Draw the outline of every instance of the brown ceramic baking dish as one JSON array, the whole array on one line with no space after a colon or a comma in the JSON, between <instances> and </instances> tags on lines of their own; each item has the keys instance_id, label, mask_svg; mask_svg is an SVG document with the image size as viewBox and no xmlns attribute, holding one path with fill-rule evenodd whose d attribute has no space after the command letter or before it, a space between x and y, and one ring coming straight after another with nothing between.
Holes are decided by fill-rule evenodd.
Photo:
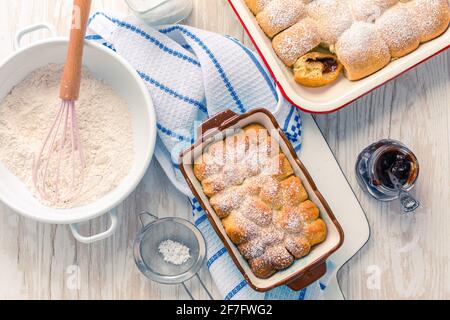
<instances>
[{"instance_id":1,"label":"brown ceramic baking dish","mask_svg":"<svg viewBox=\"0 0 450 320\"><path fill-rule=\"evenodd\" d=\"M326 201L317 189L315 184L272 114L267 109L255 109L239 116L229 109L212 117L201 125L198 129L198 138L195 143L180 155L180 168L191 190L205 211L210 222L227 249L232 259L251 287L258 291L264 292L282 285L287 285L294 290L301 290L324 275L326 271L326 262L330 255L340 248L344 239L343 231ZM208 197L204 194L201 184L194 175L193 166L195 159L212 143L224 139L226 134L232 129L237 130L254 123L264 126L278 142L282 151L290 161L295 173L302 181L311 199L319 208L321 217L327 225L328 233L326 240L322 243L314 247L309 255L296 261L288 268L279 272L267 279L262 279L255 276L237 248L228 237L219 218L215 213L209 202Z\"/></svg>"}]
</instances>

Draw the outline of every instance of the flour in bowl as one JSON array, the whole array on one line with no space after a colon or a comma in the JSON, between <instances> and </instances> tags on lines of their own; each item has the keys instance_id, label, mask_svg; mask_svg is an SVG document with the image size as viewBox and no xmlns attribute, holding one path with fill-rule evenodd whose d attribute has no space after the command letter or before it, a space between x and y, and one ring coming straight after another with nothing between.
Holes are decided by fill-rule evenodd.
<instances>
[{"instance_id":1,"label":"flour in bowl","mask_svg":"<svg viewBox=\"0 0 450 320\"><path fill-rule=\"evenodd\" d=\"M34 195L38 199L45 205L63 208L73 208L92 203L118 186L131 170L134 160L134 150L132 121L130 112L126 103L104 82L96 78L87 70L83 68L80 97L76 104L80 130L81 140L83 144L86 161L85 177L81 192L76 197L56 205L48 203L41 199L33 184L32 177L32 170L33 160L51 126L61 102L59 98L59 88L63 65L50 64L33 72L13 89L0 104L0 162L24 183ZM71 169L70 163L61 167L62 175L68 176Z\"/></svg>"}]
</instances>

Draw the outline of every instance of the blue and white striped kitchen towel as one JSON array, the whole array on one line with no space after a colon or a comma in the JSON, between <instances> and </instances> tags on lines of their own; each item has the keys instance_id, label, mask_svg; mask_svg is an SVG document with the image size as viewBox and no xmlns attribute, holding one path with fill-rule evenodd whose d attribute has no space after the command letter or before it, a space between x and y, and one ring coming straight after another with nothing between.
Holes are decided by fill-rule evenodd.
<instances>
[{"instance_id":1,"label":"blue and white striped kitchen towel","mask_svg":"<svg viewBox=\"0 0 450 320\"><path fill-rule=\"evenodd\" d=\"M179 152L189 146L195 139L195 129L203 120L227 108L241 114L254 107L264 107L272 111L297 151L301 148L301 122L300 113L280 97L273 81L257 55L233 38L186 26L179 25L165 26L154 29L143 24L134 17L122 18L100 12L96 12L90 20L87 39L97 41L115 51L129 61L146 83L153 99L157 115L158 139L155 156L174 185L191 199L194 221L206 239L208 252L207 265L224 299L319 299L331 275L336 270L331 262L328 267L329 271L325 277L301 292L295 292L286 287L275 289L265 294L256 292L249 287L227 253L211 226L197 200L193 197L180 172L177 164Z\"/></svg>"}]
</instances>

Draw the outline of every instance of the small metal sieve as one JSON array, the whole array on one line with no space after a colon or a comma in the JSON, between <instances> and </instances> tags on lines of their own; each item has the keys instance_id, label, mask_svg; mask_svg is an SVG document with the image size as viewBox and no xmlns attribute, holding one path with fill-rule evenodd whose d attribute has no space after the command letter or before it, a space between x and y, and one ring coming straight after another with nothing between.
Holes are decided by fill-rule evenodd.
<instances>
[{"instance_id":1,"label":"small metal sieve","mask_svg":"<svg viewBox=\"0 0 450 320\"><path fill-rule=\"evenodd\" d=\"M139 270L148 278L159 283L171 285L182 284L192 300L195 298L184 283L195 276L212 301L213 298L201 279L198 274L206 258L206 243L200 231L191 223L184 219L173 217L159 219L157 216L147 212L143 212L139 216L141 222L143 226L134 243L134 255L136 264ZM162 255L159 251L159 245L166 240L171 240L182 244L186 246L190 249L190 259L185 263L179 266L171 264L165 261ZM146 224L146 220L151 222Z\"/></svg>"}]
</instances>

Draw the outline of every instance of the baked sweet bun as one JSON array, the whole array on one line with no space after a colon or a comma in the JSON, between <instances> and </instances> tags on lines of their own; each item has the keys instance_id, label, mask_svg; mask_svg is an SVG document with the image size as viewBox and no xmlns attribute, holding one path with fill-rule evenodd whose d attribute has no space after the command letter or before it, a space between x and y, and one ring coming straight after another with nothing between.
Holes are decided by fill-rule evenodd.
<instances>
[{"instance_id":1,"label":"baked sweet bun","mask_svg":"<svg viewBox=\"0 0 450 320\"><path fill-rule=\"evenodd\" d=\"M264 279L268 278L273 275L276 271L275 271L271 261L268 257L263 255L257 258L248 260L249 265L255 275L256 276L260 278Z\"/></svg>"},{"instance_id":2,"label":"baked sweet bun","mask_svg":"<svg viewBox=\"0 0 450 320\"><path fill-rule=\"evenodd\" d=\"M234 210L238 208L244 200L246 198L247 194L243 188L237 187L233 187L217 195L211 197L210 202L211 205L215 211L219 218L225 218Z\"/></svg>"},{"instance_id":3,"label":"baked sweet bun","mask_svg":"<svg viewBox=\"0 0 450 320\"><path fill-rule=\"evenodd\" d=\"M359 21L372 23L382 15L384 11L393 6L399 2L398 0L349 0L350 7L352 15L356 21Z\"/></svg>"},{"instance_id":4,"label":"baked sweet bun","mask_svg":"<svg viewBox=\"0 0 450 320\"><path fill-rule=\"evenodd\" d=\"M224 161L219 155L213 156L211 152L210 154L205 154L198 158L194 166L194 173L200 182L211 176L217 174L221 172L223 167ZM220 145L215 146L217 147Z\"/></svg>"},{"instance_id":5,"label":"baked sweet bun","mask_svg":"<svg viewBox=\"0 0 450 320\"><path fill-rule=\"evenodd\" d=\"M245 259L255 275L260 278L268 278L278 271L289 267L294 261L308 255L314 246L325 240L327 232L326 226L320 215L319 208L309 198L308 194L299 177L295 176L294 171L286 155L282 153L278 144L265 128L260 125L253 124L248 126L241 132L211 145L194 163L194 173L202 183L204 192L209 198L210 204L222 222L225 232ZM248 170L246 164L250 157L259 170ZM236 159L235 154L239 148L248 151ZM221 164L217 166L210 165L216 157ZM227 171L240 176L226 178ZM252 149L256 144L260 150L256 151ZM206 160L207 166L201 163ZM242 169L237 171L236 166Z\"/></svg>"},{"instance_id":6,"label":"baked sweet bun","mask_svg":"<svg viewBox=\"0 0 450 320\"><path fill-rule=\"evenodd\" d=\"M431 40L441 35L448 27L450 19L450 9L448 0L414 0L409 3L408 6L412 13L418 29L420 33L420 41L423 43Z\"/></svg>"},{"instance_id":7,"label":"baked sweet bun","mask_svg":"<svg viewBox=\"0 0 450 320\"><path fill-rule=\"evenodd\" d=\"M236 212L232 212L227 218L222 219L222 223L227 234L234 244L238 245L246 242L256 238L262 230L252 221L250 219L246 219L243 215Z\"/></svg>"},{"instance_id":8,"label":"baked sweet bun","mask_svg":"<svg viewBox=\"0 0 450 320\"><path fill-rule=\"evenodd\" d=\"M294 262L294 258L287 250L284 245L279 245L275 246L268 247L265 254L271 263L272 267L277 271L285 269L290 266Z\"/></svg>"},{"instance_id":9,"label":"baked sweet bun","mask_svg":"<svg viewBox=\"0 0 450 320\"><path fill-rule=\"evenodd\" d=\"M264 9L265 7L271 0L245 0L246 3L248 7L252 12L255 16L256 15Z\"/></svg>"},{"instance_id":10,"label":"baked sweet bun","mask_svg":"<svg viewBox=\"0 0 450 320\"><path fill-rule=\"evenodd\" d=\"M294 257L294 258L299 259L309 254L311 250L311 245L308 239L302 236L291 236L287 237L284 244L286 248Z\"/></svg>"},{"instance_id":11,"label":"baked sweet bun","mask_svg":"<svg viewBox=\"0 0 450 320\"><path fill-rule=\"evenodd\" d=\"M321 37L323 45L333 51L333 46L337 41L341 34L350 27L353 22L353 19L347 2L340 0L316 0L307 5L307 12L309 16L317 22L319 33Z\"/></svg>"},{"instance_id":12,"label":"baked sweet bun","mask_svg":"<svg viewBox=\"0 0 450 320\"><path fill-rule=\"evenodd\" d=\"M285 206L295 206L300 204L308 199L308 195L299 178L295 176L292 176L281 182L279 180L272 178L268 179L264 181L260 188L259 197L268 205L272 208L278 210Z\"/></svg>"},{"instance_id":13,"label":"baked sweet bun","mask_svg":"<svg viewBox=\"0 0 450 320\"><path fill-rule=\"evenodd\" d=\"M309 242L312 246L322 243L325 239L327 234L327 228L325 223L322 219L318 219L314 221L305 225L303 232Z\"/></svg>"},{"instance_id":14,"label":"baked sweet bun","mask_svg":"<svg viewBox=\"0 0 450 320\"><path fill-rule=\"evenodd\" d=\"M417 27L417 24L411 11L403 6L399 6L388 9L380 18L376 20L375 25L379 33L383 38L390 50L391 58L398 58L404 56L417 49L420 44L420 33Z\"/></svg>"},{"instance_id":15,"label":"baked sweet bun","mask_svg":"<svg viewBox=\"0 0 450 320\"><path fill-rule=\"evenodd\" d=\"M257 14L256 18L259 24L268 37L272 38L277 34L293 25L306 15L305 4L299 0L271 0L261 12Z\"/></svg>"},{"instance_id":16,"label":"baked sweet bun","mask_svg":"<svg viewBox=\"0 0 450 320\"><path fill-rule=\"evenodd\" d=\"M336 53L340 61L344 65L346 75L349 80L359 80L372 74L386 66L391 60L390 50L388 46L373 24L362 22L355 22L350 29L343 33L336 45Z\"/></svg>"},{"instance_id":17,"label":"baked sweet bun","mask_svg":"<svg viewBox=\"0 0 450 320\"><path fill-rule=\"evenodd\" d=\"M247 5L255 14L258 22L265 33L271 38L274 51L283 63L293 69L295 81L302 85L312 87L320 87L336 81L343 64L344 74L351 81L364 78L385 67L390 61L404 56L416 50L420 44L431 40L446 32L450 22L450 0L271 0L246 0ZM323 72L328 65L310 59L306 56L319 45L337 56L338 68L329 72Z\"/></svg>"},{"instance_id":18,"label":"baked sweet bun","mask_svg":"<svg viewBox=\"0 0 450 320\"><path fill-rule=\"evenodd\" d=\"M315 20L306 17L294 25L275 36L272 43L274 50L283 63L289 67L290 67L302 56L316 47L321 44L321 39Z\"/></svg>"},{"instance_id":19,"label":"baked sweet bun","mask_svg":"<svg viewBox=\"0 0 450 320\"><path fill-rule=\"evenodd\" d=\"M319 87L327 85L337 80L343 69L343 65L339 61L336 56L330 53L318 52L310 52L299 59L294 65L294 75L296 82L305 86L312 87Z\"/></svg>"},{"instance_id":20,"label":"baked sweet bun","mask_svg":"<svg viewBox=\"0 0 450 320\"><path fill-rule=\"evenodd\" d=\"M240 211L243 216L248 219L252 221L259 226L264 227L269 226L272 222L272 209L264 202L260 198L256 197L247 197L242 203L240 207Z\"/></svg>"}]
</instances>

